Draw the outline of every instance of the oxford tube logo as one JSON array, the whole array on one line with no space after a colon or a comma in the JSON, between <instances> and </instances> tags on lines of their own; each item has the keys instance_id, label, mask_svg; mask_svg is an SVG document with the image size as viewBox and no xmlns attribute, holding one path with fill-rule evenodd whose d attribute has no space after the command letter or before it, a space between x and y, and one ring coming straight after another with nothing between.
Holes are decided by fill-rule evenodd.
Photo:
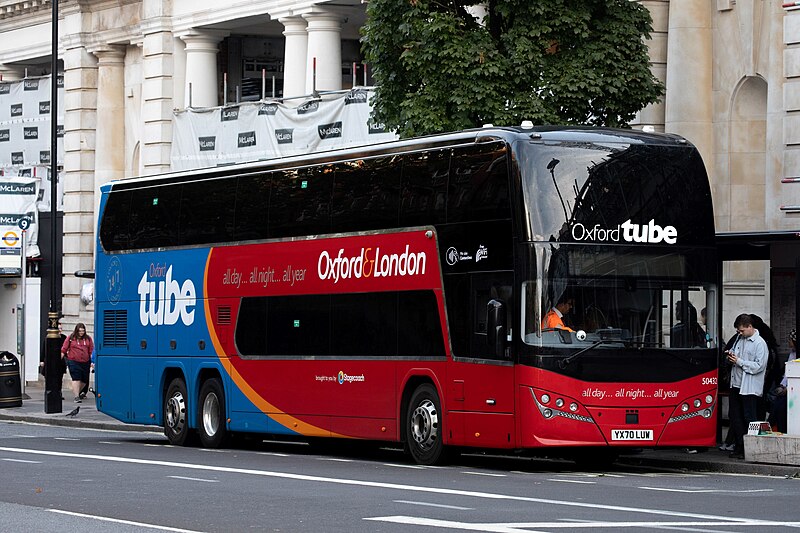
<instances>
[{"instance_id":1,"label":"oxford tube logo","mask_svg":"<svg viewBox=\"0 0 800 533\"><path fill-rule=\"evenodd\" d=\"M646 224L634 224L630 219L614 228L605 228L597 224L590 227L578 222L572 226L571 233L573 239L580 242L613 242L642 243L657 244L663 242L667 244L675 244L677 240L677 229L673 226L659 226L653 218Z\"/></svg>"},{"instance_id":2,"label":"oxford tube logo","mask_svg":"<svg viewBox=\"0 0 800 533\"><path fill-rule=\"evenodd\" d=\"M175 325L178 321L187 326L193 324L195 315L196 297L196 291L195 286L191 280L187 279L182 284L173 279L173 265L151 264L147 271L145 271L138 285L138 292L140 299L140 322L143 326L154 325Z\"/></svg>"}]
</instances>

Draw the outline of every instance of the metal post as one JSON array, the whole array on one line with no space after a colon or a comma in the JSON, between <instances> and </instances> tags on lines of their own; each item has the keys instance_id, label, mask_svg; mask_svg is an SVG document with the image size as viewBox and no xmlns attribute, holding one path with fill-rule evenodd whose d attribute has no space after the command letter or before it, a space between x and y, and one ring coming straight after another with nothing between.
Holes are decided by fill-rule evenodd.
<instances>
[{"instance_id":1,"label":"metal post","mask_svg":"<svg viewBox=\"0 0 800 533\"><path fill-rule=\"evenodd\" d=\"M51 195L50 199L51 209L51 265L50 304L48 316L48 323L45 358L45 400L44 405L45 413L62 413L62 402L61 391L62 381L60 347L60 337L58 329L59 311L56 304L57 298L56 261L61 260L57 253L57 181L58 177L57 166L58 155L57 150L57 141L58 103L57 99L58 89L58 0L52 0L51 77L51 144L50 148L51 176Z\"/></svg>"},{"instance_id":2,"label":"metal post","mask_svg":"<svg viewBox=\"0 0 800 533\"><path fill-rule=\"evenodd\" d=\"M355 88L357 83L357 63L353 61L352 66L352 87L350 88Z\"/></svg>"},{"instance_id":3,"label":"metal post","mask_svg":"<svg viewBox=\"0 0 800 533\"><path fill-rule=\"evenodd\" d=\"M272 77L272 98L275 99L276 97L276 79L274 75Z\"/></svg>"},{"instance_id":4,"label":"metal post","mask_svg":"<svg viewBox=\"0 0 800 533\"><path fill-rule=\"evenodd\" d=\"M317 58L313 56L312 63L312 95L317 95L316 86L316 66Z\"/></svg>"},{"instance_id":5,"label":"metal post","mask_svg":"<svg viewBox=\"0 0 800 533\"><path fill-rule=\"evenodd\" d=\"M227 77L227 73L224 73L223 78L223 106L227 106L227 86L228 82Z\"/></svg>"},{"instance_id":6,"label":"metal post","mask_svg":"<svg viewBox=\"0 0 800 533\"><path fill-rule=\"evenodd\" d=\"M21 382L21 389L22 397L26 399L25 389L26 381L25 376L26 372L25 327L26 284L27 280L26 271L27 267L26 260L26 229L21 229L21 291L19 311L22 314L17 317L19 322L18 335L18 352L20 356Z\"/></svg>"},{"instance_id":7,"label":"metal post","mask_svg":"<svg viewBox=\"0 0 800 533\"><path fill-rule=\"evenodd\" d=\"M261 96L261 100L264 100L266 96L266 69L262 69L262 85Z\"/></svg>"},{"instance_id":8,"label":"metal post","mask_svg":"<svg viewBox=\"0 0 800 533\"><path fill-rule=\"evenodd\" d=\"M192 84L191 81L188 85L188 106L186 107L191 108L192 106Z\"/></svg>"},{"instance_id":9,"label":"metal post","mask_svg":"<svg viewBox=\"0 0 800 533\"><path fill-rule=\"evenodd\" d=\"M363 73L364 85L366 88L367 84L367 64L366 62L362 62L363 68Z\"/></svg>"}]
</instances>

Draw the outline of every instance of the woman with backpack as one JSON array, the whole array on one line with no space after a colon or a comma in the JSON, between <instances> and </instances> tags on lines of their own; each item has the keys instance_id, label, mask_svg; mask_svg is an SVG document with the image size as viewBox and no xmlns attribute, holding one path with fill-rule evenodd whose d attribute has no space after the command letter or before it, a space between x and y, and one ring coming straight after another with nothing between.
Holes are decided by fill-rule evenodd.
<instances>
[{"instance_id":1,"label":"woman with backpack","mask_svg":"<svg viewBox=\"0 0 800 533\"><path fill-rule=\"evenodd\" d=\"M84 387L89 381L91 366L91 355L94 349L94 344L92 339L86 332L85 324L79 322L72 333L67 337L62 346L61 351L62 358L66 358L67 364L72 380L72 390L74 394L76 403L81 403L86 394L81 392Z\"/></svg>"}]
</instances>

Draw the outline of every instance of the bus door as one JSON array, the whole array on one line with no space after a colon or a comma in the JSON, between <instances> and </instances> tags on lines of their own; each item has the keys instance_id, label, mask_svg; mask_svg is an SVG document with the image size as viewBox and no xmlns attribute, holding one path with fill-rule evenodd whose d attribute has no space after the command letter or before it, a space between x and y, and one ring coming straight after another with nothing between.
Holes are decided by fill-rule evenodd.
<instances>
[{"instance_id":1,"label":"bus door","mask_svg":"<svg viewBox=\"0 0 800 533\"><path fill-rule=\"evenodd\" d=\"M458 294L448 295L448 304L455 362L448 373L449 389L448 415L454 444L503 448L514 447L514 370L511 353L513 294L513 272L487 272L455 275L448 285ZM502 313L503 324L491 316L492 311ZM494 323L497 339L493 342L489 331Z\"/></svg>"}]
</instances>

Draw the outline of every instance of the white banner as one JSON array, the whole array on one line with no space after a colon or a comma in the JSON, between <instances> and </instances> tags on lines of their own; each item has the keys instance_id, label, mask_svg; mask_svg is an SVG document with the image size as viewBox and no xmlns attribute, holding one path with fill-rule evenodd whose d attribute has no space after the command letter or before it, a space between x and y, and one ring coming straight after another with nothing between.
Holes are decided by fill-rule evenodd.
<instances>
[{"instance_id":1,"label":"white banner","mask_svg":"<svg viewBox=\"0 0 800 533\"><path fill-rule=\"evenodd\" d=\"M22 261L22 228L20 222L23 218L29 220L25 230L26 250L26 257L35 257L39 255L38 243L38 216L36 205L38 190L38 182L31 180L1 178L0 183L0 275L21 275Z\"/></svg>"},{"instance_id":2,"label":"white banner","mask_svg":"<svg viewBox=\"0 0 800 533\"><path fill-rule=\"evenodd\" d=\"M397 136L381 125L370 122L371 107L369 100L374 92L369 88L357 88L348 92L307 100L295 106L279 102L248 102L222 107L183 110L175 113L171 161L172 170L182 170L295 155L395 140Z\"/></svg>"},{"instance_id":3,"label":"white banner","mask_svg":"<svg viewBox=\"0 0 800 533\"><path fill-rule=\"evenodd\" d=\"M7 82L0 82L0 167L50 165L51 131L50 111L51 105L51 77L27 78L19 81ZM57 135L58 157L63 157L63 105L60 105ZM59 90L59 102L64 102L63 76L58 76Z\"/></svg>"}]
</instances>

